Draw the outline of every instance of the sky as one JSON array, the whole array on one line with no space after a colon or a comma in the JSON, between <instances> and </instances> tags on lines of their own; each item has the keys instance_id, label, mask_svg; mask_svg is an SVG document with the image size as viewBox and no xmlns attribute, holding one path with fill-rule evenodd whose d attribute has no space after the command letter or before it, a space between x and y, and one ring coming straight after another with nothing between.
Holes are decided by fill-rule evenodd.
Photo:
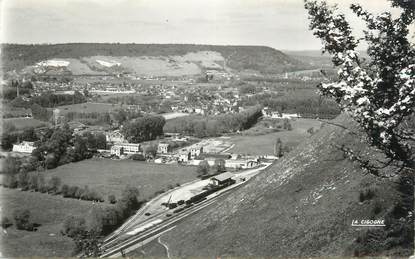
<instances>
[{"instance_id":1,"label":"sky","mask_svg":"<svg viewBox=\"0 0 415 259\"><path fill-rule=\"evenodd\" d=\"M39 43L96 42L144 43L180 43L234 45L262 45L284 50L317 50L321 48L320 41L316 39L308 29L307 15L303 7L303 0L1 0L0 42L4 43L22 43L26 44ZM375 13L391 10L388 0L327 0L331 3L338 3L340 10L345 12L353 27L358 31L364 28L362 23L349 12L347 7L352 3L358 2L367 9Z\"/></svg>"}]
</instances>

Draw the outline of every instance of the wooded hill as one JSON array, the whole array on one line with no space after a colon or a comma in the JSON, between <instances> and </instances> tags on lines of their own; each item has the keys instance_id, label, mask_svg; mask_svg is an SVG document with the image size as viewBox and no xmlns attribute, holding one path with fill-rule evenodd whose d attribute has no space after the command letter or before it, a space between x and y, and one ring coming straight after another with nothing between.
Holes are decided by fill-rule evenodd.
<instances>
[{"instance_id":1,"label":"wooded hill","mask_svg":"<svg viewBox=\"0 0 415 259\"><path fill-rule=\"evenodd\" d=\"M124 56L128 57L151 56L180 56L190 52L205 51L214 51L219 53L226 59L228 67L237 71L246 70L253 70L265 74L286 72L306 69L310 69L310 66L296 59L290 57L282 52L272 48L263 46L230 46L208 45L176 44L130 44L108 43L70 43L66 44L51 44L31 45L9 44L2 44L2 61L3 71L21 70L27 66L33 65L41 61L54 58L77 58L93 56Z\"/></svg>"}]
</instances>

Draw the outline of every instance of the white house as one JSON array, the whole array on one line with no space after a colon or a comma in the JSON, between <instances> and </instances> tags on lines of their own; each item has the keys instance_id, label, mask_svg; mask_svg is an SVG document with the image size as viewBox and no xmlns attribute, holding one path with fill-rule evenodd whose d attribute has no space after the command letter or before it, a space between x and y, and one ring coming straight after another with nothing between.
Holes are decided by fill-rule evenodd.
<instances>
[{"instance_id":1,"label":"white house","mask_svg":"<svg viewBox=\"0 0 415 259\"><path fill-rule=\"evenodd\" d=\"M194 158L198 156L203 153L203 146L195 145L193 145L190 149L190 154L191 158Z\"/></svg>"},{"instance_id":2,"label":"white house","mask_svg":"<svg viewBox=\"0 0 415 259\"><path fill-rule=\"evenodd\" d=\"M14 144L13 147L12 151L15 152L28 153L32 153L33 150L37 148L34 146L34 142L22 141L24 142L22 142L18 144Z\"/></svg>"},{"instance_id":3,"label":"white house","mask_svg":"<svg viewBox=\"0 0 415 259\"><path fill-rule=\"evenodd\" d=\"M179 152L177 157L177 161L180 162L182 162L187 163L190 159L190 152L185 150L180 152Z\"/></svg>"},{"instance_id":4,"label":"white house","mask_svg":"<svg viewBox=\"0 0 415 259\"><path fill-rule=\"evenodd\" d=\"M165 154L169 152L170 150L170 145L167 143L159 143L158 146L157 153L161 154Z\"/></svg>"},{"instance_id":5,"label":"white house","mask_svg":"<svg viewBox=\"0 0 415 259\"><path fill-rule=\"evenodd\" d=\"M117 143L123 143L127 142L126 138L125 137L119 130L115 130L115 131L105 133L106 137L106 141L108 142Z\"/></svg>"},{"instance_id":6,"label":"white house","mask_svg":"<svg viewBox=\"0 0 415 259\"><path fill-rule=\"evenodd\" d=\"M296 118L300 118L301 116L299 114L295 113L291 114L287 113L282 113L281 118L285 118L289 119Z\"/></svg>"},{"instance_id":7,"label":"white house","mask_svg":"<svg viewBox=\"0 0 415 259\"><path fill-rule=\"evenodd\" d=\"M123 154L136 154L141 153L141 146L140 144L128 143L115 143L111 148L110 153L113 155L115 155L119 156Z\"/></svg>"},{"instance_id":8,"label":"white house","mask_svg":"<svg viewBox=\"0 0 415 259\"><path fill-rule=\"evenodd\" d=\"M247 159L227 159L229 160L225 160L225 167L230 168L241 169L245 169L252 168L258 165L259 164L257 160Z\"/></svg>"}]
</instances>

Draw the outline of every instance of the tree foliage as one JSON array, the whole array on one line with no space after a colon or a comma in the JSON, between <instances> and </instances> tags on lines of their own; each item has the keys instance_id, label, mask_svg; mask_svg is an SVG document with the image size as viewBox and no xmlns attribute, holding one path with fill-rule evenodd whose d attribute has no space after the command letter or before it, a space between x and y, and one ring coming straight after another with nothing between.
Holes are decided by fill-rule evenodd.
<instances>
[{"instance_id":1,"label":"tree foliage","mask_svg":"<svg viewBox=\"0 0 415 259\"><path fill-rule=\"evenodd\" d=\"M197 168L197 175L200 177L208 174L210 169L210 167L207 161L203 160L204 161L201 161Z\"/></svg>"},{"instance_id":2,"label":"tree foliage","mask_svg":"<svg viewBox=\"0 0 415 259\"><path fill-rule=\"evenodd\" d=\"M413 5L413 1L395 0L393 4L402 8L399 16L395 19L390 12L384 12L377 16L373 15L355 3L350 6L351 10L366 23L368 29L364 31L364 39L358 39L352 34L352 30L344 15L338 13L337 7L329 7L326 2L309 1L305 0L305 4L310 20L310 28L316 36L322 40L324 50L331 54L333 64L338 67L338 79L334 82L321 83L318 88L323 94L334 98L340 105L343 111L347 112L366 132L369 143L382 151L388 159L387 165L394 163L402 168L413 168L413 155L412 148L414 140L414 129L405 127L407 119L414 114L415 94L415 53L414 46L409 41L409 28L414 24L415 12ZM370 58L366 63L360 56L356 49L361 40L365 40L368 46L367 53ZM347 154L354 159L362 162L362 166L375 174L379 174L376 169L366 161L359 160L350 148Z\"/></svg>"},{"instance_id":3,"label":"tree foliage","mask_svg":"<svg viewBox=\"0 0 415 259\"><path fill-rule=\"evenodd\" d=\"M123 125L122 132L125 135L129 142L134 143L138 143L144 141L153 140L162 135L163 133L163 128L165 124L165 119L161 116L145 116L137 118L132 121L128 121Z\"/></svg>"},{"instance_id":4,"label":"tree foliage","mask_svg":"<svg viewBox=\"0 0 415 259\"><path fill-rule=\"evenodd\" d=\"M13 216L16 228L20 230L26 230L31 231L34 229L34 225L31 221L30 217L31 215L29 210L24 210L18 209L13 212Z\"/></svg>"},{"instance_id":5,"label":"tree foliage","mask_svg":"<svg viewBox=\"0 0 415 259\"><path fill-rule=\"evenodd\" d=\"M202 137L211 137L218 136L224 133L234 132L250 128L257 123L258 119L262 116L262 106L255 106L239 113L210 116L187 116L169 120L164 128L164 132L174 132Z\"/></svg>"}]
</instances>

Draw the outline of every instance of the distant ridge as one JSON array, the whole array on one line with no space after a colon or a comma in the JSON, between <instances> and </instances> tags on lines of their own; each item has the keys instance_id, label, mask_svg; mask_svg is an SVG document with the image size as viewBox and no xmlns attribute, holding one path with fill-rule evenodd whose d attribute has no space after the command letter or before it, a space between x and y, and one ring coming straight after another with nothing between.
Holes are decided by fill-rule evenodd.
<instances>
[{"instance_id":1,"label":"distant ridge","mask_svg":"<svg viewBox=\"0 0 415 259\"><path fill-rule=\"evenodd\" d=\"M159 57L182 56L190 52L206 51L219 52L226 60L226 65L230 68L236 71L249 70L256 71L263 74L272 74L307 69L311 67L299 60L294 59L280 51L269 47L261 46L230 46L208 45L184 44L130 44L108 43L68 43L66 44L40 44L34 45L12 44L2 44L2 61L3 71L19 70L45 60L56 58L78 58L95 56L128 57Z\"/></svg>"}]
</instances>

